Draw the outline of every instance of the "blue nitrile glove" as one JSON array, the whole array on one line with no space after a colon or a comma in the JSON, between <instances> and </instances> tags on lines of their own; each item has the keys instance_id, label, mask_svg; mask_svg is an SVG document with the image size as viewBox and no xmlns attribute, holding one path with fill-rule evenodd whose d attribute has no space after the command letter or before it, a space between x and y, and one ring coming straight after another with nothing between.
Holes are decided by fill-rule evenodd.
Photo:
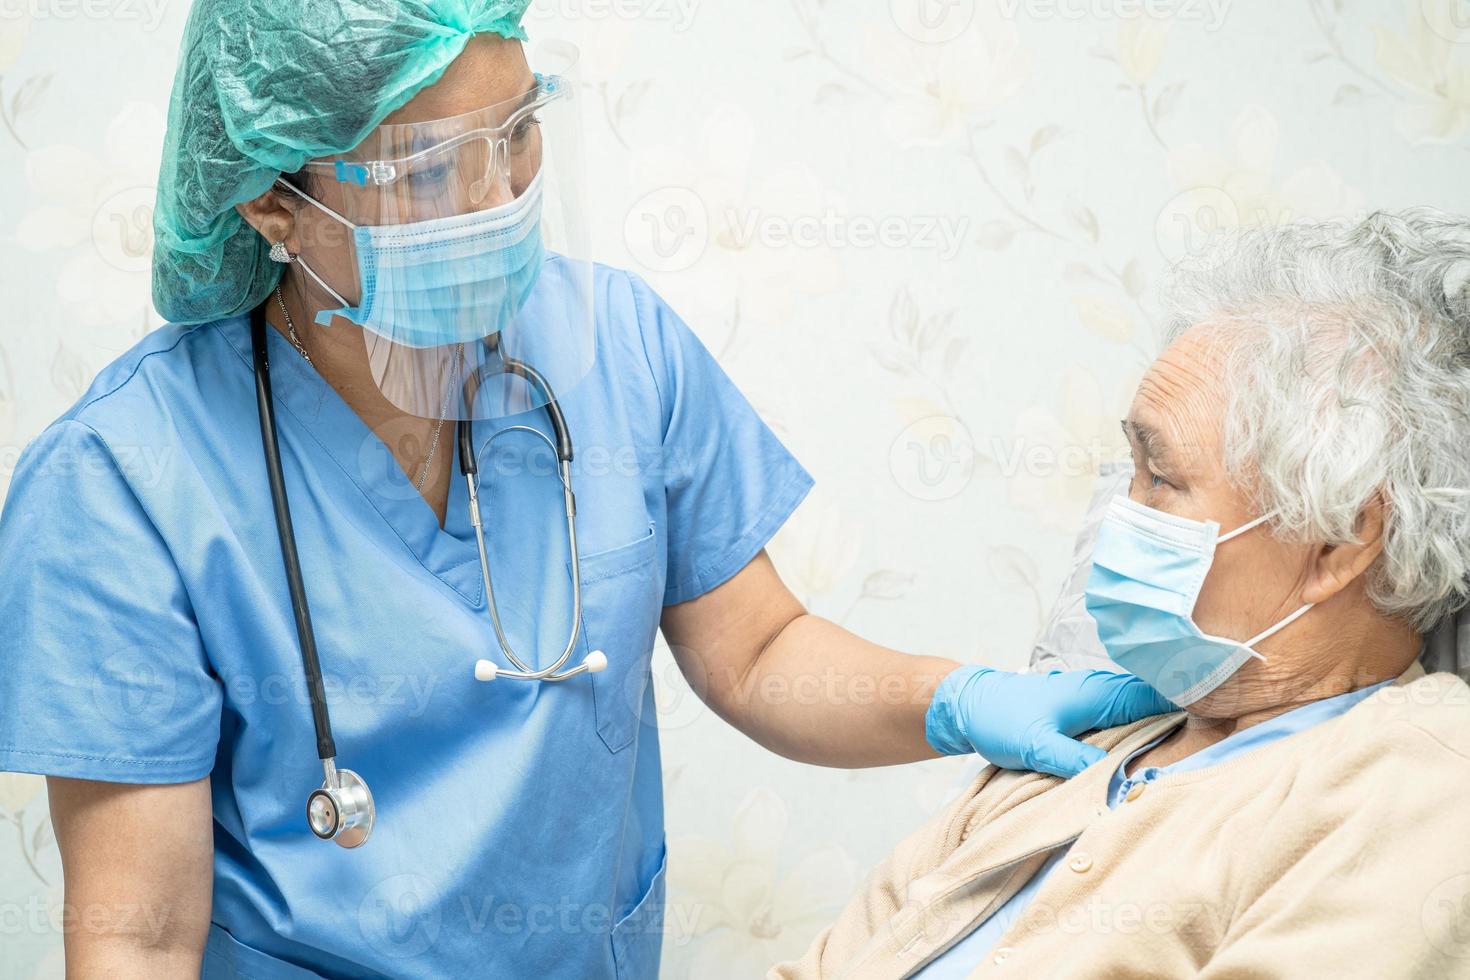
<instances>
[{"instance_id":1,"label":"blue nitrile glove","mask_svg":"<svg viewBox=\"0 0 1470 980\"><path fill-rule=\"evenodd\" d=\"M963 666L951 672L939 685L926 712L925 733L930 746L946 756L976 752L993 764L1010 769L1030 769L1068 778L1105 756L1103 749L1073 739L1086 731L1121 725L1149 716L1179 709L1134 675L1101 671L1053 671L1049 673L1015 673L978 666Z\"/></svg>"}]
</instances>

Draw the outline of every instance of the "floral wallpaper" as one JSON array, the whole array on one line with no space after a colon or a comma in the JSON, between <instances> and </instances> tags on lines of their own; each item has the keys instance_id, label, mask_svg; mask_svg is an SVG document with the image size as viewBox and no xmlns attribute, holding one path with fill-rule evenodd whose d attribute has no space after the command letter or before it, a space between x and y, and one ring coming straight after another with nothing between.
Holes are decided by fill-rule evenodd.
<instances>
[{"instance_id":1,"label":"floral wallpaper","mask_svg":"<svg viewBox=\"0 0 1470 980\"><path fill-rule=\"evenodd\" d=\"M816 491L771 546L782 576L812 610L881 643L1012 668L1022 667L1062 579L1097 464L1121 454L1117 422L1153 349L1154 290L1165 269L1225 227L1425 204L1470 211L1470 3L1460 0L859 0L538 0L527 18L531 36L579 43L596 241L603 260L635 268L672 301L819 481ZM0 493L22 446L78 397L96 371L160 322L149 304L150 215L170 81L187 5L183 0L0 0L0 227L5 315L0 322ZM799 954L871 865L960 785L973 759L848 773L799 766L761 751L704 710L661 649L655 660L668 798L671 865L664 966L667 977L754 977L772 960ZM4 774L0 776L0 979L62 977L61 871L40 777Z\"/></svg>"}]
</instances>

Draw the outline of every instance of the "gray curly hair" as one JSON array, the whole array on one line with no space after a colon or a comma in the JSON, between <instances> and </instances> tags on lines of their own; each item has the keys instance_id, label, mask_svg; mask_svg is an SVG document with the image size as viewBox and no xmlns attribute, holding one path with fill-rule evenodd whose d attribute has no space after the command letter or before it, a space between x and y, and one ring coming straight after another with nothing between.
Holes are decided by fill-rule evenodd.
<instances>
[{"instance_id":1,"label":"gray curly hair","mask_svg":"<svg viewBox=\"0 0 1470 980\"><path fill-rule=\"evenodd\" d=\"M1353 541L1361 512L1378 495L1385 505L1384 551L1367 576L1368 596L1378 609L1425 631L1466 603L1470 573L1470 220L1432 209L1418 208L1396 213L1376 212L1360 222L1305 222L1240 230L1215 240L1198 259L1176 267L1164 293L1170 309L1164 340L1169 343L1194 325L1208 322L1227 332L1227 407L1224 422L1225 465L1233 483L1250 494L1261 513L1273 512L1275 533L1293 540L1339 544Z\"/></svg>"}]
</instances>

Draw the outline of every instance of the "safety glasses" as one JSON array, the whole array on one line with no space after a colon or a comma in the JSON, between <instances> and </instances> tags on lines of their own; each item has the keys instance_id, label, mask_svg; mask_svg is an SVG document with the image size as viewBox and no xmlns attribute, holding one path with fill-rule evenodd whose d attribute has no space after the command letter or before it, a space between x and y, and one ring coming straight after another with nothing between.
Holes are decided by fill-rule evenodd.
<instances>
[{"instance_id":1,"label":"safety glasses","mask_svg":"<svg viewBox=\"0 0 1470 980\"><path fill-rule=\"evenodd\" d=\"M545 111L568 98L572 87L559 76L537 74L535 87L521 96L458 116L420 122L379 126L348 159L309 161L307 169L337 182L349 217L360 223L454 214L489 206L520 195L528 187L540 168L542 151L541 125Z\"/></svg>"}]
</instances>

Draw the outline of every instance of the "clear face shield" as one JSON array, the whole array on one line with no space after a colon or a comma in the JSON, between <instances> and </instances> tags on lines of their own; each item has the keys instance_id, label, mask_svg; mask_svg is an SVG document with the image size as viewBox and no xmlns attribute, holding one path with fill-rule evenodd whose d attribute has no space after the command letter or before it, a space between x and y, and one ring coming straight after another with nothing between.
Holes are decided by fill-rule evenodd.
<instances>
[{"instance_id":1,"label":"clear face shield","mask_svg":"<svg viewBox=\"0 0 1470 980\"><path fill-rule=\"evenodd\" d=\"M329 282L303 261L301 270L340 305L316 312L318 324L343 318L361 326L372 375L384 395L399 409L421 418L494 419L535 409L568 392L590 369L594 355L591 262L578 105L572 76L576 49L559 43L536 51L536 85L519 96L459 116L416 123L381 125L347 156L307 163L313 187L332 187L324 202L289 188L347 228L355 282Z\"/></svg>"}]
</instances>

